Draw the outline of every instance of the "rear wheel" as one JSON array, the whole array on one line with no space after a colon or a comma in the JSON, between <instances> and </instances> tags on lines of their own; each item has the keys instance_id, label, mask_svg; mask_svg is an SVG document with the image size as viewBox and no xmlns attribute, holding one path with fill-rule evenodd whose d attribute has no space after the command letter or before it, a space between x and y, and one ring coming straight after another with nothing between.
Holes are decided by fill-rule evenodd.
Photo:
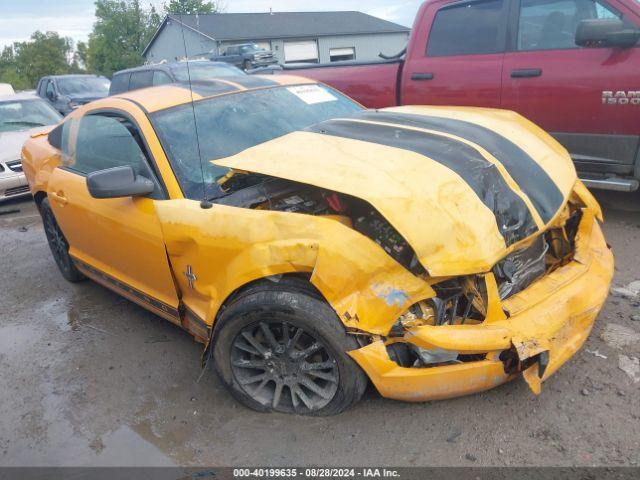
<instances>
[{"instance_id":1,"label":"rear wheel","mask_svg":"<svg viewBox=\"0 0 640 480\"><path fill-rule=\"evenodd\" d=\"M58 267L64 278L71 282L79 282L86 278L75 266L68 252L69 246L63 234L58 225L50 205L48 198L44 198L40 204L40 211L43 221L44 228L46 236L50 249Z\"/></svg>"},{"instance_id":2,"label":"rear wheel","mask_svg":"<svg viewBox=\"0 0 640 480\"><path fill-rule=\"evenodd\" d=\"M235 397L248 407L260 411L272 411L310 415L329 415L339 413L360 399L367 384L366 376L345 352L358 348L358 344L349 336L333 311L323 300L310 292L306 292L284 282L286 285L261 286L247 292L226 308L218 321L222 322L214 346L214 360L219 375Z\"/></svg>"}]
</instances>

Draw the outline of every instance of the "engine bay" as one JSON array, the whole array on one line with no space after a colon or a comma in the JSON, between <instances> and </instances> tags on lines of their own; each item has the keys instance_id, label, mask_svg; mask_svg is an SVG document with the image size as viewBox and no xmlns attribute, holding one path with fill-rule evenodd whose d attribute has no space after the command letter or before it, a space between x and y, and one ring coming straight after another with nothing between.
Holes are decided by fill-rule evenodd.
<instances>
[{"instance_id":1,"label":"engine bay","mask_svg":"<svg viewBox=\"0 0 640 480\"><path fill-rule=\"evenodd\" d=\"M378 211L365 201L348 195L282 179L255 174L237 174L225 177L222 183L225 195L213 201L218 204L254 209L277 211L335 218L374 241L383 248L388 255L415 274L425 274L425 270L420 264L413 249L399 233Z\"/></svg>"}]
</instances>

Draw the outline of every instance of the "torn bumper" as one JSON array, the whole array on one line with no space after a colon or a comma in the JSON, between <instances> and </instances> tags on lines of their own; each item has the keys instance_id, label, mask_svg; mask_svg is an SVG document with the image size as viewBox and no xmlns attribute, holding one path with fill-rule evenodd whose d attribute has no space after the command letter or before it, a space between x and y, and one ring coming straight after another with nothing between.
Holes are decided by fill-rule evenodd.
<instances>
[{"instance_id":1,"label":"torn bumper","mask_svg":"<svg viewBox=\"0 0 640 480\"><path fill-rule=\"evenodd\" d=\"M577 235L574 260L542 278L523 291L502 302L501 308L508 313L508 318L490 319L479 325L424 326L411 329L405 340L423 348L447 350L462 353L487 353L484 360L448 365L419 368L403 368L390 359L383 341L377 341L349 353L368 375L382 396L407 401L421 401L450 398L490 389L517 376L519 372L508 373L499 357L504 350L515 350L520 361L529 366L522 374L534 392L539 394L541 382L548 378L583 345L607 296L613 272L613 256L605 241L601 229L592 212L586 210ZM548 364L541 370L537 361L531 362L541 354L548 357Z\"/></svg>"}]
</instances>

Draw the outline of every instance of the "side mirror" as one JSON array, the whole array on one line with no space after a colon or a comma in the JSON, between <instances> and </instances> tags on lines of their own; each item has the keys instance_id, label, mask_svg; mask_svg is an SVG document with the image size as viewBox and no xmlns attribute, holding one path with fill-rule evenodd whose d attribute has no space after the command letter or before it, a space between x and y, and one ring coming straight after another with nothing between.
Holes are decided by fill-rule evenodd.
<instances>
[{"instance_id":1,"label":"side mirror","mask_svg":"<svg viewBox=\"0 0 640 480\"><path fill-rule=\"evenodd\" d=\"M46 95L49 100L53 102L55 102L57 99L57 97L55 93L51 91L47 91Z\"/></svg>"},{"instance_id":2,"label":"side mirror","mask_svg":"<svg viewBox=\"0 0 640 480\"><path fill-rule=\"evenodd\" d=\"M621 19L592 19L590 20L583 20L579 22L576 32L575 41L576 45L586 47L613 47L628 48L634 46L640 39L640 29L625 26Z\"/></svg>"},{"instance_id":3,"label":"side mirror","mask_svg":"<svg viewBox=\"0 0 640 480\"><path fill-rule=\"evenodd\" d=\"M137 176L131 166L123 166L97 171L89 174L86 179L87 186L91 196L98 199L143 196L150 194L154 191L155 187L154 183L150 180L142 176Z\"/></svg>"}]
</instances>

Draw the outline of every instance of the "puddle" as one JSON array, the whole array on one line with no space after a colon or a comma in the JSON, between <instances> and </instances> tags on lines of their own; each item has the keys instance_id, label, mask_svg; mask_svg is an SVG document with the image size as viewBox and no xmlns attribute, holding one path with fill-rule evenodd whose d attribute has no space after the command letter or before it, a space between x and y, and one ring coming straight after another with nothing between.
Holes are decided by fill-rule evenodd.
<instances>
[{"instance_id":1,"label":"puddle","mask_svg":"<svg viewBox=\"0 0 640 480\"><path fill-rule=\"evenodd\" d=\"M132 467L153 466L157 467L168 466L175 466L176 464L156 446L146 440L130 427L123 425L113 432L93 440L90 445L96 451L95 445L99 446L98 452L94 458L89 459L89 465L94 466L111 466Z\"/></svg>"}]
</instances>

